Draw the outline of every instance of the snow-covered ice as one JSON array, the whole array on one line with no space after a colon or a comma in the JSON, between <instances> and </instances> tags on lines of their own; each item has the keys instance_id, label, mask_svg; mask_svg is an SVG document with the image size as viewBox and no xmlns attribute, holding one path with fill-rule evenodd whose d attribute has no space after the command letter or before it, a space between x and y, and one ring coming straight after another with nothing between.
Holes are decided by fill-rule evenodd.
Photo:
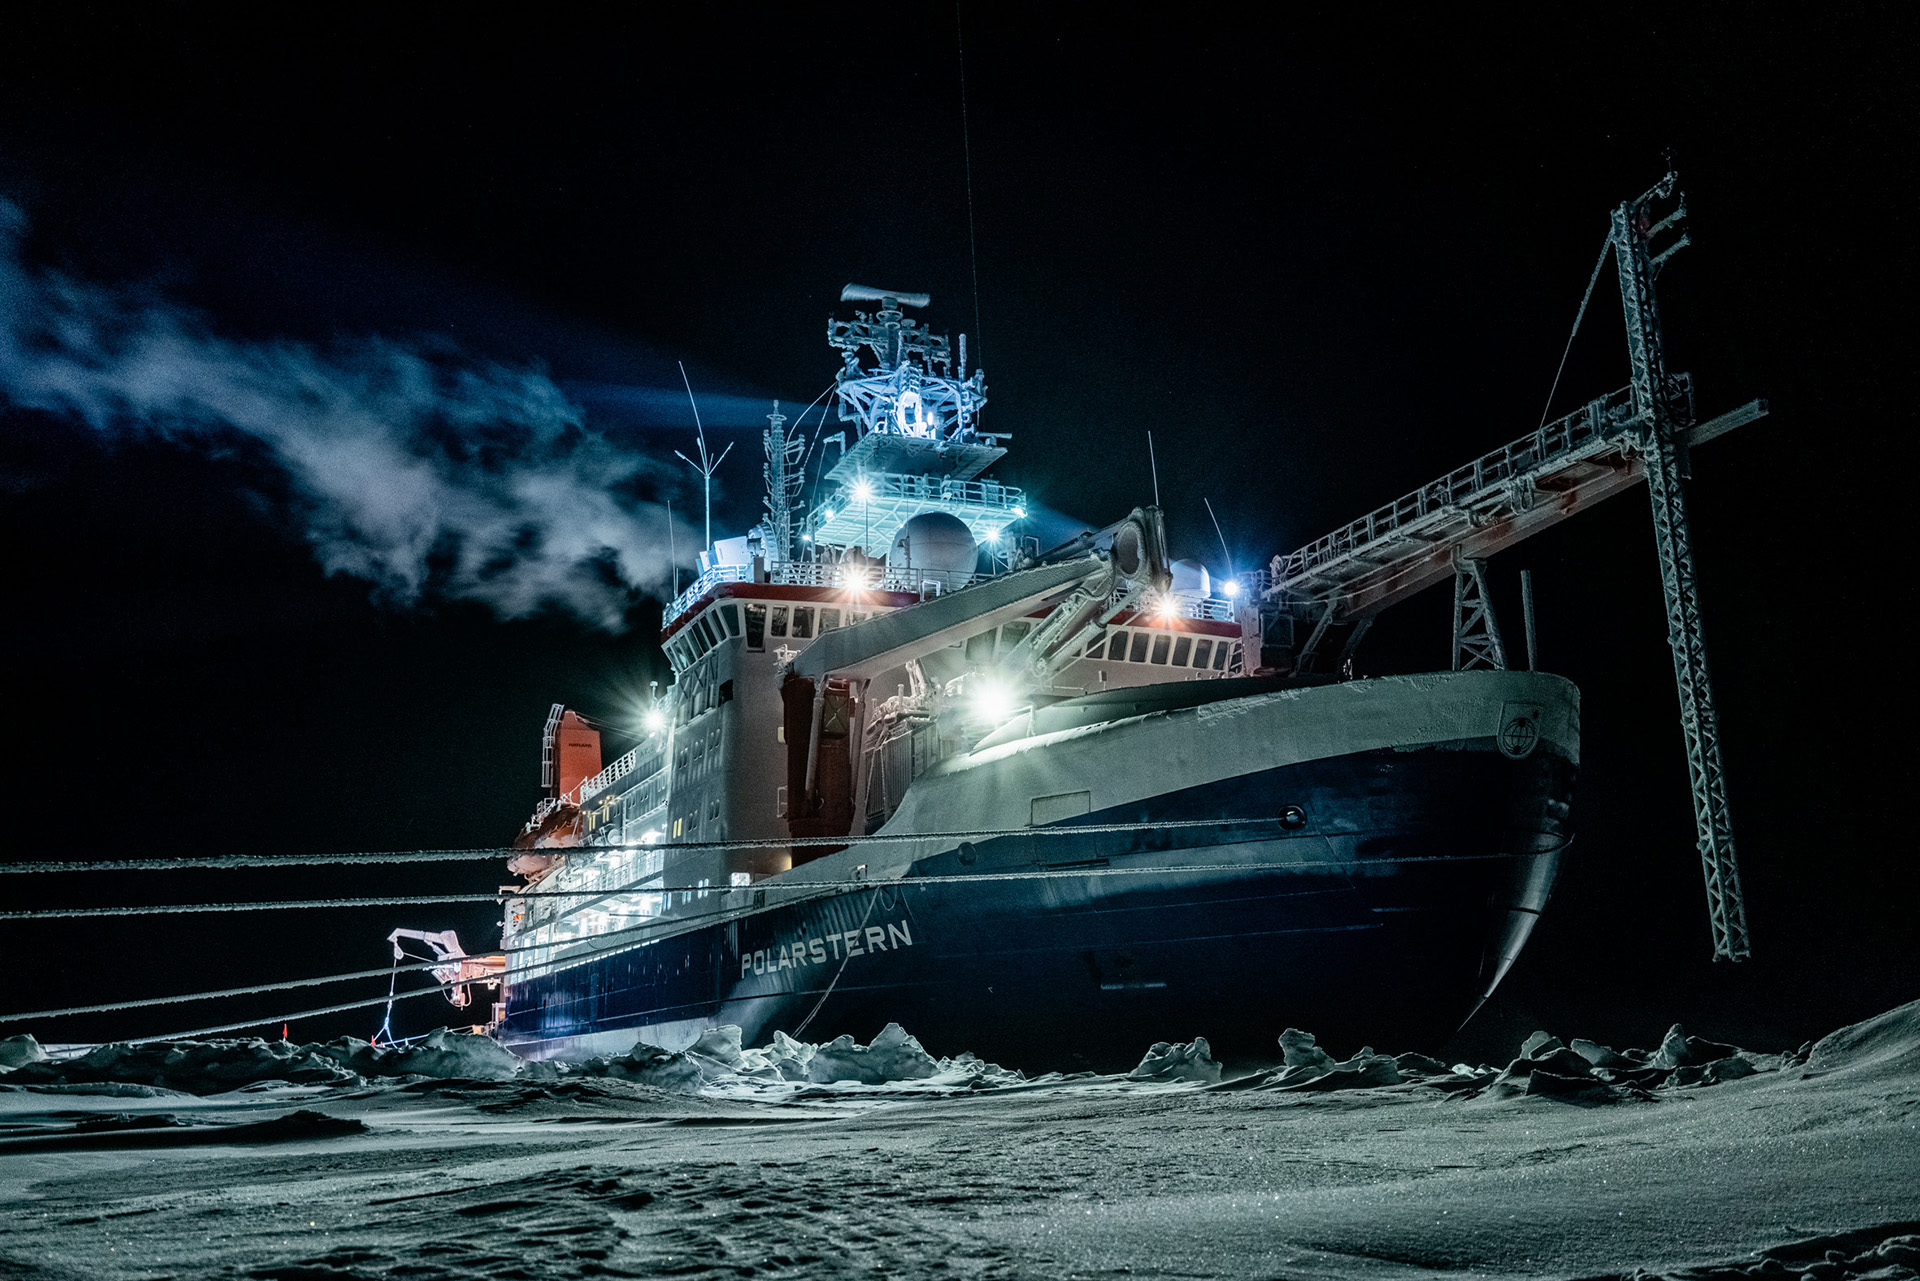
<instances>
[{"instance_id":1,"label":"snow-covered ice","mask_svg":"<svg viewBox=\"0 0 1920 1281\"><path fill-rule=\"evenodd\" d=\"M741 1044L737 1030L717 1029L678 1055L647 1046L580 1065L517 1064L484 1039L448 1033L398 1050L345 1041L306 1047L256 1041L105 1047L67 1063L41 1062L30 1043L8 1041L0 1096L0 1278L432 1278L714 1275L1073 1277L1412 1276L1781 1276L1891 1280L1920 1273L1920 1002L1784 1054L1755 1054L1674 1028L1654 1049L1622 1049L1537 1034L1502 1069L1362 1050L1341 1057L1290 1029L1279 1068L1223 1082L1203 1040L1153 1046L1133 1074L1025 1077L966 1056L940 1060L892 1025L869 1042Z\"/></svg>"}]
</instances>

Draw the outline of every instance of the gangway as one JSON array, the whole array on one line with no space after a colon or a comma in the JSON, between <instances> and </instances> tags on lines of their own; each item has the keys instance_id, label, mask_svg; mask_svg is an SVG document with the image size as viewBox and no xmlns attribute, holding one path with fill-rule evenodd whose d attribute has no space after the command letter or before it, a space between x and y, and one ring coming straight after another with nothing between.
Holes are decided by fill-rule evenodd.
<instances>
[{"instance_id":1,"label":"gangway","mask_svg":"<svg viewBox=\"0 0 1920 1281\"><path fill-rule=\"evenodd\" d=\"M1654 206L1676 196L1677 176L1669 172L1655 188L1615 208L1597 276L1608 252L1615 258L1625 313L1632 382L1289 554L1274 557L1268 570L1255 576L1268 631L1295 671L1312 671L1335 637L1342 643L1336 662L1346 661L1380 612L1450 578L1455 582L1454 666L1505 666L1505 655L1486 604L1484 562L1491 556L1643 481L1648 484L1716 959L1743 960L1750 950L1704 646L1683 484L1691 449L1767 414L1767 401L1758 398L1703 422L1696 419L1691 377L1666 370L1654 281L1665 261L1687 244L1684 194L1666 217L1654 220ZM1652 242L1670 234L1666 249L1655 254Z\"/></svg>"}]
</instances>

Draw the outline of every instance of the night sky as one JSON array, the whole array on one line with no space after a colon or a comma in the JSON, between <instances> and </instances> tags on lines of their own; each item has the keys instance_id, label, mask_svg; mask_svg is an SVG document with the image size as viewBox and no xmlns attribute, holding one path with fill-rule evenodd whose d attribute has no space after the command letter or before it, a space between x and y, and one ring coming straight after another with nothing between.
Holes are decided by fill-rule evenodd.
<instances>
[{"instance_id":1,"label":"night sky","mask_svg":"<svg viewBox=\"0 0 1920 1281\"><path fill-rule=\"evenodd\" d=\"M1519 569L1534 570L1542 666L1576 680L1585 703L1576 842L1530 949L1455 1049L1496 1058L1536 1025L1617 1044L1652 1042L1669 1023L1763 1048L1790 1045L1918 995L1902 554L1911 541L1915 101L1892 9L1829 7L1789 22L1728 8L1682 20L1654 8L1509 26L1352 27L1038 7L1004 12L915 5L788 15L732 8L676 26L311 11L303 26L63 8L56 25L11 25L1 58L0 539L12 605L4 652L9 860L492 846L509 840L538 797L538 730L552 701L622 726L655 678L669 500L683 563L697 540L698 480L671 456L694 438L675 362L684 361L715 445L737 441L714 496L716 533L743 532L759 510L759 414L808 404L834 375L823 323L846 281L932 292L935 328L967 333L1012 452L995 473L1065 519L1103 524L1151 498L1149 430L1175 551L1222 567L1209 498L1239 569L1257 566L1535 426L1612 206L1680 168L1695 240L1660 279L1672 367L1691 371L1705 415L1765 395L1773 415L1700 450L1689 496L1755 960L1712 964L1646 495L1638 489L1495 560L1495 593L1517 650ZM473 947L495 944L494 909L478 905L8 924L9 1011L382 966L392 926L457 927ZM498 864L405 869L4 879L12 907L490 890L509 879ZM151 1034L377 994L377 984L40 1025L43 1040ZM1387 615L1359 652L1361 675L1446 666L1450 600L1438 590ZM1557 414L1628 380L1611 266L1552 403ZM296 1022L296 1039L373 1030L378 1010ZM974 289L959 50L963 42L978 286ZM443 1021L438 998L400 1006L399 1031ZM422 530L408 516L438 503L457 514ZM383 457L428 488L409 498Z\"/></svg>"}]
</instances>

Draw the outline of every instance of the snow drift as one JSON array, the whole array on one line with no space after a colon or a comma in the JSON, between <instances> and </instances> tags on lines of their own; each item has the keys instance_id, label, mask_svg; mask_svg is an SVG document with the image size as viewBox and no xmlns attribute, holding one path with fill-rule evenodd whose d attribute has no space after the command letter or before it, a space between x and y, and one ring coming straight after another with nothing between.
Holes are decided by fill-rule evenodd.
<instances>
[{"instance_id":1,"label":"snow drift","mask_svg":"<svg viewBox=\"0 0 1920 1281\"><path fill-rule=\"evenodd\" d=\"M303 1045L254 1039L102 1045L77 1058L53 1061L30 1035L0 1039L0 1074L8 1086L106 1093L159 1090L208 1095L268 1082L344 1087L404 1078L494 1082L610 1078L673 1092L805 1098L807 1090L936 1093L1092 1080L1090 1074L1027 1076L966 1054L938 1059L900 1025L890 1023L865 1046L846 1035L815 1045L776 1031L766 1047L745 1047L738 1026L713 1027L679 1053L638 1041L627 1053L570 1063L526 1063L488 1037L442 1029L406 1046L378 1046L353 1038ZM1531 1096L1587 1105L1650 1099L1658 1092L1706 1087L1795 1066L1814 1076L1837 1072L1910 1074L1920 1066L1920 1000L1786 1053L1762 1053L1696 1036L1675 1024L1654 1049L1616 1049L1579 1037L1566 1042L1543 1031L1528 1036L1505 1068L1446 1063L1414 1052L1390 1056L1365 1046L1343 1060L1330 1053L1309 1033L1289 1027L1278 1039L1282 1066L1225 1082L1206 1038L1155 1043L1130 1073L1106 1079L1119 1083L1184 1084L1219 1090L1262 1090L1306 1093L1377 1089L1430 1090L1489 1101Z\"/></svg>"}]
</instances>

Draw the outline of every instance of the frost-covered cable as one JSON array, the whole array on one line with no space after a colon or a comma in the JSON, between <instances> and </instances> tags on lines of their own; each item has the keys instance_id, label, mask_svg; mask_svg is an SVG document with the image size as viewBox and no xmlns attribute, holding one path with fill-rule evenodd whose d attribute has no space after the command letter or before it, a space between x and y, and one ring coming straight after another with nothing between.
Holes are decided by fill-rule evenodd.
<instances>
[{"instance_id":1,"label":"frost-covered cable","mask_svg":"<svg viewBox=\"0 0 1920 1281\"><path fill-rule=\"evenodd\" d=\"M749 915L756 909L722 905L706 911L652 921L586 938L502 948L484 955L508 957L577 944L582 950L565 957L524 967L515 976L517 981L546 976L648 945L667 930L685 932ZM0 1014L0 1024L84 1014L153 1007L328 984L393 974L440 968L459 958L443 961L211 991L88 1006ZM952 879L970 881L1153 872L1248 870L1348 865L1333 859L1306 862L1243 864L1230 867L1054 870L1036 873L986 873L885 882L808 882L804 886L825 889L851 885L876 891L869 903L869 914L881 892L914 884ZM362 1008L490 980L470 977L437 984L406 993L188 1031L144 1038L128 1044L170 1040ZM1559 852L1566 844L1528 854L1501 854L1458 856L1413 856L1366 860L1369 864L1509 859ZM635 934L647 936L629 942Z\"/></svg>"},{"instance_id":2,"label":"frost-covered cable","mask_svg":"<svg viewBox=\"0 0 1920 1281\"><path fill-rule=\"evenodd\" d=\"M81 1006L0 1014L0 1023L119 1011L288 990L445 967L449 962L441 961L420 965L391 967L233 988Z\"/></svg>"},{"instance_id":3,"label":"frost-covered cable","mask_svg":"<svg viewBox=\"0 0 1920 1281\"><path fill-rule=\"evenodd\" d=\"M1243 826L1279 822L1275 817L1227 820L1214 819L909 834L829 837L793 837L711 842L631 843L527 850L510 847L276 855L225 855L202 858L163 858L118 860L0 863L0 874L262 869L309 866L356 865L498 860L521 854L649 850L714 852L821 847L848 848L946 841L980 841L1012 836L1045 837L1189 829L1230 825Z\"/></svg>"},{"instance_id":4,"label":"frost-covered cable","mask_svg":"<svg viewBox=\"0 0 1920 1281\"><path fill-rule=\"evenodd\" d=\"M187 1030L125 1040L117 1043L134 1045L181 1040L223 1032L280 1023L387 1004L390 998L385 995L375 998L300 1011L286 1012L264 1017ZM390 999L399 1000L438 993L443 989L437 986L397 994Z\"/></svg>"},{"instance_id":5,"label":"frost-covered cable","mask_svg":"<svg viewBox=\"0 0 1920 1281\"><path fill-rule=\"evenodd\" d=\"M1194 873L1219 874L1264 870L1299 870L1323 867L1351 870L1354 862L1332 859L1114 868L1082 867L1013 872L956 873L905 877L880 882L864 879L787 881L776 888L806 891L905 887L944 884ZM453 903L500 903L507 898L497 893L181 904L109 906L0 912L0 920L43 920L133 916L362 907L415 906ZM663 886L641 881L610 890L533 891L511 896L517 901L544 899L604 899L625 894L688 893L730 893L739 887ZM1405 856L1358 860L1368 866L1423 862L1458 862L1531 857L1535 854Z\"/></svg>"},{"instance_id":6,"label":"frost-covered cable","mask_svg":"<svg viewBox=\"0 0 1920 1281\"><path fill-rule=\"evenodd\" d=\"M1577 314L1546 402L1537 431L1545 426L1555 393L1573 344L1612 244L1612 237L1610 231L1591 276Z\"/></svg>"}]
</instances>

